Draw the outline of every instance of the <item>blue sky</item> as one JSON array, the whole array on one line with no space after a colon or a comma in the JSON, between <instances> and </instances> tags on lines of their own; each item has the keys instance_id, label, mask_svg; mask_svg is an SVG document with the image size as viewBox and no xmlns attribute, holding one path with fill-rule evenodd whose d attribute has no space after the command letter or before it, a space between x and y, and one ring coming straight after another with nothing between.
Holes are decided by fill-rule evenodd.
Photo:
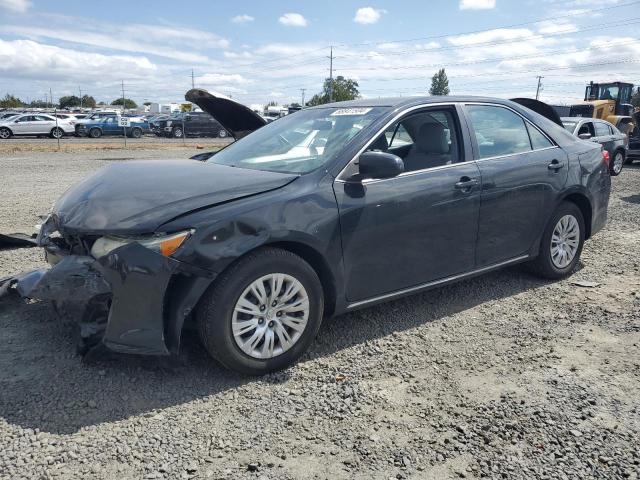
<instances>
[{"instance_id":1,"label":"blue sky","mask_svg":"<svg viewBox=\"0 0 640 480\"><path fill-rule=\"evenodd\" d=\"M542 99L554 103L580 99L587 81L619 79L640 83L640 0L502 0L290 1L213 2L209 1L94 1L0 0L0 96L9 91L25 100L40 98L51 88L55 97L77 93L79 88L100 100L110 101L119 96L122 79L128 95L138 101L180 101L191 84L191 68L195 73L196 86L233 96L244 104L299 101L304 88L307 98L319 91L328 71L329 46L333 44L335 74L356 78L364 97L426 94L432 74L442 66L448 71L452 93L508 97L535 95L536 75L544 75Z\"/></svg>"}]
</instances>

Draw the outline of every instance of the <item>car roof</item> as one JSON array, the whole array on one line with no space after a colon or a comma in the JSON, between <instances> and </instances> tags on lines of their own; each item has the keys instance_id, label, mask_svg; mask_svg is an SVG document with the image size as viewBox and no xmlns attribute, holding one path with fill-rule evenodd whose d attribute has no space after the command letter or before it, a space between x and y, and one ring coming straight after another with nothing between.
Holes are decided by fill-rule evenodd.
<instances>
[{"instance_id":1,"label":"car roof","mask_svg":"<svg viewBox=\"0 0 640 480\"><path fill-rule=\"evenodd\" d=\"M312 108L341 108L364 107L392 107L396 108L435 103L453 103L476 102L484 102L500 104L510 106L515 104L509 100L489 97L473 96L414 96L412 97L396 97L359 99L320 105Z\"/></svg>"}]
</instances>

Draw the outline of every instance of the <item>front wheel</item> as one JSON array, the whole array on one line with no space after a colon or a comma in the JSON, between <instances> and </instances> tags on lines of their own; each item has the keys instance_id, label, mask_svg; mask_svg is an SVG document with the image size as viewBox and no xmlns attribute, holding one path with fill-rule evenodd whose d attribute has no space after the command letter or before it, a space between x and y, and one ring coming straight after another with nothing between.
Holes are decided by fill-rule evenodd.
<instances>
[{"instance_id":1,"label":"front wheel","mask_svg":"<svg viewBox=\"0 0 640 480\"><path fill-rule=\"evenodd\" d=\"M550 220L542 237L539 254L530 264L533 272L545 278L554 279L564 278L573 272L579 260L584 243L585 229L583 216L580 210L574 203L563 202L556 210Z\"/></svg>"},{"instance_id":2,"label":"front wheel","mask_svg":"<svg viewBox=\"0 0 640 480\"><path fill-rule=\"evenodd\" d=\"M132 138L141 138L142 134L142 130L139 128L133 128L130 134Z\"/></svg>"},{"instance_id":3,"label":"front wheel","mask_svg":"<svg viewBox=\"0 0 640 480\"><path fill-rule=\"evenodd\" d=\"M263 248L249 254L238 261L220 276L205 294L196 311L201 340L210 354L227 368L249 375L259 375L285 368L291 365L304 353L315 337L321 324L324 305L323 290L316 272L300 257L290 252L274 248Z\"/></svg>"},{"instance_id":4,"label":"front wheel","mask_svg":"<svg viewBox=\"0 0 640 480\"><path fill-rule=\"evenodd\" d=\"M616 176L620 174L623 168L625 161L625 154L619 150L615 152L615 153L609 167L611 176Z\"/></svg>"},{"instance_id":5,"label":"front wheel","mask_svg":"<svg viewBox=\"0 0 640 480\"><path fill-rule=\"evenodd\" d=\"M0 139L8 139L12 137L12 133L10 129L5 127L1 128L0 129Z\"/></svg>"},{"instance_id":6,"label":"front wheel","mask_svg":"<svg viewBox=\"0 0 640 480\"><path fill-rule=\"evenodd\" d=\"M218 137L221 138L226 138L228 134L226 130L222 129L218 132Z\"/></svg>"},{"instance_id":7,"label":"front wheel","mask_svg":"<svg viewBox=\"0 0 640 480\"><path fill-rule=\"evenodd\" d=\"M89 136L92 138L98 138L102 136L102 131L98 128L92 128L89 132Z\"/></svg>"},{"instance_id":8,"label":"front wheel","mask_svg":"<svg viewBox=\"0 0 640 480\"><path fill-rule=\"evenodd\" d=\"M183 131L181 127L175 127L172 131L172 136L175 138L182 138L183 134Z\"/></svg>"}]
</instances>

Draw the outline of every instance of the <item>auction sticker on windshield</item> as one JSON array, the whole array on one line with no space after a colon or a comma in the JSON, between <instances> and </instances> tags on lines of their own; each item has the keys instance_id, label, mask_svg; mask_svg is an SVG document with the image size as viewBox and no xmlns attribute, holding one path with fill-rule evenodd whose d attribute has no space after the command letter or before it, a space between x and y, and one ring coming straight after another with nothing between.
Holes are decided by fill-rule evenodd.
<instances>
[{"instance_id":1,"label":"auction sticker on windshield","mask_svg":"<svg viewBox=\"0 0 640 480\"><path fill-rule=\"evenodd\" d=\"M330 116L345 116L360 115L364 115L373 109L371 108L342 108L344 109L339 109L330 114Z\"/></svg>"}]
</instances>

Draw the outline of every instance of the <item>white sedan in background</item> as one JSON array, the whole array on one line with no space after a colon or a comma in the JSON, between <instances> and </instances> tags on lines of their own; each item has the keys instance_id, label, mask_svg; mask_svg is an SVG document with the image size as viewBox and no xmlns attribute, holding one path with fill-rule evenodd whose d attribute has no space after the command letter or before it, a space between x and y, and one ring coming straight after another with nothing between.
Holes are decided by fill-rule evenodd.
<instances>
[{"instance_id":1,"label":"white sedan in background","mask_svg":"<svg viewBox=\"0 0 640 480\"><path fill-rule=\"evenodd\" d=\"M75 130L73 125L68 119L57 119L50 115L42 114L33 114L29 113L11 117L0 121L0 139L7 139L13 136L25 135L38 136L49 136L53 138L60 138L66 134L73 134Z\"/></svg>"}]
</instances>

